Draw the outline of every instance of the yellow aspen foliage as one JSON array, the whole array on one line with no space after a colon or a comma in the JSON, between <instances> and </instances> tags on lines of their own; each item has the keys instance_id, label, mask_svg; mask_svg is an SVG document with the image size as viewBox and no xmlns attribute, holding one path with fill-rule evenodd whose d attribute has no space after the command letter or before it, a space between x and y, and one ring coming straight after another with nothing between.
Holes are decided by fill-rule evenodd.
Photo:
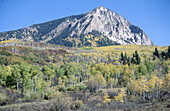
<instances>
[{"instance_id":1,"label":"yellow aspen foliage","mask_svg":"<svg viewBox=\"0 0 170 111\"><path fill-rule=\"evenodd\" d=\"M110 88L113 88L114 84L115 86L115 82L114 78L109 78L108 81L108 86L109 84Z\"/></svg>"},{"instance_id":2,"label":"yellow aspen foliage","mask_svg":"<svg viewBox=\"0 0 170 111\"><path fill-rule=\"evenodd\" d=\"M62 80L60 76L58 79L58 85L62 85L63 81L62 83Z\"/></svg>"},{"instance_id":3,"label":"yellow aspen foliage","mask_svg":"<svg viewBox=\"0 0 170 111\"><path fill-rule=\"evenodd\" d=\"M120 89L120 90L117 96L114 97L115 100L123 103L124 102L124 98L126 95L125 90L124 89Z\"/></svg>"},{"instance_id":4,"label":"yellow aspen foliage","mask_svg":"<svg viewBox=\"0 0 170 111\"><path fill-rule=\"evenodd\" d=\"M155 88L156 78L157 78L154 74L148 82L148 85L151 90Z\"/></svg>"},{"instance_id":5,"label":"yellow aspen foliage","mask_svg":"<svg viewBox=\"0 0 170 111\"><path fill-rule=\"evenodd\" d=\"M165 83L164 84L165 87L170 87L170 73L166 74L166 75L164 79Z\"/></svg>"},{"instance_id":6,"label":"yellow aspen foliage","mask_svg":"<svg viewBox=\"0 0 170 111\"><path fill-rule=\"evenodd\" d=\"M91 67L93 68L90 68L90 71L92 75L95 75L96 74L96 70L95 67Z\"/></svg>"},{"instance_id":7,"label":"yellow aspen foliage","mask_svg":"<svg viewBox=\"0 0 170 111\"><path fill-rule=\"evenodd\" d=\"M118 79L116 77L115 81L115 85L119 84L118 83Z\"/></svg>"},{"instance_id":8,"label":"yellow aspen foliage","mask_svg":"<svg viewBox=\"0 0 170 111\"><path fill-rule=\"evenodd\" d=\"M7 76L10 76L11 74L11 67L10 66L6 66L6 69L5 69Z\"/></svg>"},{"instance_id":9,"label":"yellow aspen foliage","mask_svg":"<svg viewBox=\"0 0 170 111\"><path fill-rule=\"evenodd\" d=\"M124 70L122 80L123 85L126 86L128 82L129 82L135 79L134 72L134 70L128 69L127 66Z\"/></svg>"},{"instance_id":10,"label":"yellow aspen foliage","mask_svg":"<svg viewBox=\"0 0 170 111\"><path fill-rule=\"evenodd\" d=\"M136 87L137 83L136 85L137 81L135 81L131 80L130 82L129 91L131 92L135 92L136 91Z\"/></svg>"},{"instance_id":11,"label":"yellow aspen foliage","mask_svg":"<svg viewBox=\"0 0 170 111\"><path fill-rule=\"evenodd\" d=\"M139 85L142 90L143 91L149 92L148 91L147 80L144 75L143 77L142 75L141 80L140 78L138 83Z\"/></svg>"},{"instance_id":12,"label":"yellow aspen foliage","mask_svg":"<svg viewBox=\"0 0 170 111\"><path fill-rule=\"evenodd\" d=\"M159 89L162 87L163 83L163 81L162 80L158 78L156 82L156 88Z\"/></svg>"},{"instance_id":13,"label":"yellow aspen foliage","mask_svg":"<svg viewBox=\"0 0 170 111\"><path fill-rule=\"evenodd\" d=\"M104 77L103 78L102 74L97 74L95 75L90 77L88 81L88 88L92 91L93 90L100 89L106 86L106 81Z\"/></svg>"},{"instance_id":14,"label":"yellow aspen foliage","mask_svg":"<svg viewBox=\"0 0 170 111\"><path fill-rule=\"evenodd\" d=\"M8 39L10 40L1 41L0 44L5 43L13 43L15 41L12 39Z\"/></svg>"},{"instance_id":15,"label":"yellow aspen foliage","mask_svg":"<svg viewBox=\"0 0 170 111\"><path fill-rule=\"evenodd\" d=\"M111 96L108 96L108 93L104 93L106 94L103 96L104 101L103 99L102 103L106 104L112 101L111 100L111 99L108 98Z\"/></svg>"},{"instance_id":16,"label":"yellow aspen foliage","mask_svg":"<svg viewBox=\"0 0 170 111\"><path fill-rule=\"evenodd\" d=\"M37 91L38 90L44 91L47 87L47 82L40 79L38 79L37 87Z\"/></svg>"},{"instance_id":17,"label":"yellow aspen foliage","mask_svg":"<svg viewBox=\"0 0 170 111\"><path fill-rule=\"evenodd\" d=\"M136 93L142 94L142 92L146 92L144 91L148 92L148 83L146 78L144 77L146 76L141 76L141 78L135 81L131 81L129 90L132 92L138 92Z\"/></svg>"},{"instance_id":18,"label":"yellow aspen foliage","mask_svg":"<svg viewBox=\"0 0 170 111\"><path fill-rule=\"evenodd\" d=\"M104 77L100 74L95 75L95 78L94 78L96 82L101 86L99 87L106 86L106 81Z\"/></svg>"},{"instance_id":19,"label":"yellow aspen foliage","mask_svg":"<svg viewBox=\"0 0 170 111\"><path fill-rule=\"evenodd\" d=\"M163 83L161 79L160 79L155 75L153 75L150 80L149 80L147 84L149 85L147 86L151 89L149 90L153 90L156 89L161 88Z\"/></svg>"}]
</instances>

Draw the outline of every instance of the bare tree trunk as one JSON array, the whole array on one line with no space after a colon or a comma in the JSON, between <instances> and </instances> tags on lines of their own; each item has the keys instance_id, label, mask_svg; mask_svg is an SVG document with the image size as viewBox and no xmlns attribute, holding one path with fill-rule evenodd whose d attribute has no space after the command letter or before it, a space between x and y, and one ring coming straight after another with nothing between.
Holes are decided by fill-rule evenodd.
<instances>
[{"instance_id":1,"label":"bare tree trunk","mask_svg":"<svg viewBox=\"0 0 170 111\"><path fill-rule=\"evenodd\" d=\"M18 90L18 77L17 79L17 92Z\"/></svg>"}]
</instances>

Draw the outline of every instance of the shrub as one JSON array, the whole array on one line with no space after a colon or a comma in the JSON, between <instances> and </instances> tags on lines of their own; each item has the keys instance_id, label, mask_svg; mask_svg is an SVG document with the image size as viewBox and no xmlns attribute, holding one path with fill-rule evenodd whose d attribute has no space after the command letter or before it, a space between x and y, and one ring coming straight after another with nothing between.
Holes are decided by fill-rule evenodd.
<instances>
[{"instance_id":1,"label":"shrub","mask_svg":"<svg viewBox=\"0 0 170 111\"><path fill-rule=\"evenodd\" d=\"M136 101L140 99L140 97L132 95L129 95L128 98L128 100L134 102L132 101Z\"/></svg>"},{"instance_id":2,"label":"shrub","mask_svg":"<svg viewBox=\"0 0 170 111\"><path fill-rule=\"evenodd\" d=\"M24 95L24 100L29 101L29 102L32 101L36 101L41 99L41 95L39 93L35 92L27 91Z\"/></svg>"},{"instance_id":3,"label":"shrub","mask_svg":"<svg viewBox=\"0 0 170 111\"><path fill-rule=\"evenodd\" d=\"M11 90L11 89L0 86L0 105L5 105L15 103L18 98L18 94L16 93L19 93L14 90Z\"/></svg>"},{"instance_id":4,"label":"shrub","mask_svg":"<svg viewBox=\"0 0 170 111\"><path fill-rule=\"evenodd\" d=\"M21 64L24 60L21 58L14 56L8 56L10 57L6 58L7 63L10 64L14 65L17 64Z\"/></svg>"},{"instance_id":5,"label":"shrub","mask_svg":"<svg viewBox=\"0 0 170 111\"><path fill-rule=\"evenodd\" d=\"M105 85L106 87L106 81L104 77L103 78L102 74L96 74L96 75L91 77L90 79L89 77L88 86L88 87L92 93L94 90L94 92L98 89L100 89L104 87Z\"/></svg>"},{"instance_id":6,"label":"shrub","mask_svg":"<svg viewBox=\"0 0 170 111\"><path fill-rule=\"evenodd\" d=\"M4 57L0 57L0 64L7 64L6 58Z\"/></svg>"},{"instance_id":7,"label":"shrub","mask_svg":"<svg viewBox=\"0 0 170 111\"><path fill-rule=\"evenodd\" d=\"M65 92L67 90L65 86L61 85L59 85L58 88L59 91Z\"/></svg>"},{"instance_id":8,"label":"shrub","mask_svg":"<svg viewBox=\"0 0 170 111\"><path fill-rule=\"evenodd\" d=\"M126 96L125 91L124 89L120 89L118 95L114 97L115 100L120 102L124 103L124 97Z\"/></svg>"},{"instance_id":9,"label":"shrub","mask_svg":"<svg viewBox=\"0 0 170 111\"><path fill-rule=\"evenodd\" d=\"M62 111L69 110L71 105L72 99L69 97L67 97L61 93L57 93L54 99L53 98L53 102L51 110L60 111Z\"/></svg>"},{"instance_id":10,"label":"shrub","mask_svg":"<svg viewBox=\"0 0 170 111\"><path fill-rule=\"evenodd\" d=\"M69 91L77 91L85 89L85 84L84 83L80 83L73 86L72 84L71 86L66 89Z\"/></svg>"},{"instance_id":11,"label":"shrub","mask_svg":"<svg viewBox=\"0 0 170 111\"><path fill-rule=\"evenodd\" d=\"M74 86L71 86L67 88L67 91L75 91L75 90Z\"/></svg>"},{"instance_id":12,"label":"shrub","mask_svg":"<svg viewBox=\"0 0 170 111\"><path fill-rule=\"evenodd\" d=\"M56 97L60 92L56 90L58 89L55 87L51 87L50 89L49 87L45 95L47 99L52 99Z\"/></svg>"},{"instance_id":13,"label":"shrub","mask_svg":"<svg viewBox=\"0 0 170 111\"><path fill-rule=\"evenodd\" d=\"M99 107L101 106L101 103L97 103L96 106Z\"/></svg>"},{"instance_id":14,"label":"shrub","mask_svg":"<svg viewBox=\"0 0 170 111\"><path fill-rule=\"evenodd\" d=\"M76 100L72 102L71 107L72 110L76 110L83 106L83 101L80 100Z\"/></svg>"},{"instance_id":15,"label":"shrub","mask_svg":"<svg viewBox=\"0 0 170 111\"><path fill-rule=\"evenodd\" d=\"M102 103L107 104L110 102L111 102L111 100L110 98L109 100L110 96L108 96L108 93L104 93L106 94L103 96L104 101L103 99Z\"/></svg>"},{"instance_id":16,"label":"shrub","mask_svg":"<svg viewBox=\"0 0 170 111\"><path fill-rule=\"evenodd\" d=\"M165 78L165 81L164 86L168 88L169 86L170 88L170 73L168 73L167 75L166 73L164 80Z\"/></svg>"},{"instance_id":17,"label":"shrub","mask_svg":"<svg viewBox=\"0 0 170 111\"><path fill-rule=\"evenodd\" d=\"M5 93L0 93L0 106L5 105L7 100L7 97Z\"/></svg>"},{"instance_id":18,"label":"shrub","mask_svg":"<svg viewBox=\"0 0 170 111\"><path fill-rule=\"evenodd\" d=\"M4 51L0 51L0 55L2 55L11 56L13 54L11 52L3 50Z\"/></svg>"},{"instance_id":19,"label":"shrub","mask_svg":"<svg viewBox=\"0 0 170 111\"><path fill-rule=\"evenodd\" d=\"M78 90L82 90L86 88L85 84L83 83L78 83L80 84L75 85L75 89Z\"/></svg>"}]
</instances>

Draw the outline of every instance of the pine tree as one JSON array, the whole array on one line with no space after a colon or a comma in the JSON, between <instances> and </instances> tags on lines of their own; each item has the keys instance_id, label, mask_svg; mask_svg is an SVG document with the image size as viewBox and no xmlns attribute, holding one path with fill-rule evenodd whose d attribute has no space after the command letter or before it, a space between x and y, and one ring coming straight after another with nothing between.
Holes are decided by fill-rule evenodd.
<instances>
[{"instance_id":1,"label":"pine tree","mask_svg":"<svg viewBox=\"0 0 170 111\"><path fill-rule=\"evenodd\" d=\"M131 57L131 63L135 64L134 63L134 57Z\"/></svg>"},{"instance_id":2,"label":"pine tree","mask_svg":"<svg viewBox=\"0 0 170 111\"><path fill-rule=\"evenodd\" d=\"M168 50L167 55L169 59L170 57L170 46L168 46Z\"/></svg>"},{"instance_id":3,"label":"pine tree","mask_svg":"<svg viewBox=\"0 0 170 111\"><path fill-rule=\"evenodd\" d=\"M124 57L126 61L127 59L127 54L125 52L125 57Z\"/></svg>"},{"instance_id":4,"label":"pine tree","mask_svg":"<svg viewBox=\"0 0 170 111\"><path fill-rule=\"evenodd\" d=\"M124 56L122 51L121 54L121 61L124 61Z\"/></svg>"},{"instance_id":5,"label":"pine tree","mask_svg":"<svg viewBox=\"0 0 170 111\"><path fill-rule=\"evenodd\" d=\"M135 52L136 62L136 64L140 64L141 61L138 53L137 54L137 49Z\"/></svg>"},{"instance_id":6,"label":"pine tree","mask_svg":"<svg viewBox=\"0 0 170 111\"><path fill-rule=\"evenodd\" d=\"M170 53L170 46L168 46L168 53Z\"/></svg>"},{"instance_id":7,"label":"pine tree","mask_svg":"<svg viewBox=\"0 0 170 111\"><path fill-rule=\"evenodd\" d=\"M125 57L121 51L121 63L122 61L124 66L125 64ZM126 57L127 59L127 56Z\"/></svg>"},{"instance_id":8,"label":"pine tree","mask_svg":"<svg viewBox=\"0 0 170 111\"><path fill-rule=\"evenodd\" d=\"M157 48L155 48L155 52L153 54L159 58L159 52Z\"/></svg>"}]
</instances>

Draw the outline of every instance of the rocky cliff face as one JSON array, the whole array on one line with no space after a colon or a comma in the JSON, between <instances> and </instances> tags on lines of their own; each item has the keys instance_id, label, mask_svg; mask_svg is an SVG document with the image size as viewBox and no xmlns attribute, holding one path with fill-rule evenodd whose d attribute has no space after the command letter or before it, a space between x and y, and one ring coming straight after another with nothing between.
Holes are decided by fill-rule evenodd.
<instances>
[{"instance_id":1,"label":"rocky cliff face","mask_svg":"<svg viewBox=\"0 0 170 111\"><path fill-rule=\"evenodd\" d=\"M113 45L117 44L124 45L128 44L145 45L153 45L152 41L146 35L143 30L142 30L138 27L133 25L128 21L124 18L116 13L104 7L97 7L97 8L87 13L79 15L67 17L44 23L33 25L27 28L18 30L0 33L0 39L3 40L13 38L21 39L26 40L31 40L36 41L47 42L59 45L72 46L98 46Z\"/></svg>"}]
</instances>

